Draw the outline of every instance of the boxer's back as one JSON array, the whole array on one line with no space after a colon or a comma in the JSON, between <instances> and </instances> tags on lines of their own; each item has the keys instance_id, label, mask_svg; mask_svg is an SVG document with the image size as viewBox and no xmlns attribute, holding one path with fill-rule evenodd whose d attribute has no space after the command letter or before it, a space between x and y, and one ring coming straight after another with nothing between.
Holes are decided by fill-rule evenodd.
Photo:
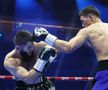
<instances>
[{"instance_id":1,"label":"boxer's back","mask_svg":"<svg viewBox=\"0 0 108 90\"><path fill-rule=\"evenodd\" d=\"M98 60L103 60L108 59L108 24L106 23L97 23L90 26L91 31L90 29L88 33L89 33L89 38L92 45L93 50L94 50Z\"/></svg>"}]
</instances>

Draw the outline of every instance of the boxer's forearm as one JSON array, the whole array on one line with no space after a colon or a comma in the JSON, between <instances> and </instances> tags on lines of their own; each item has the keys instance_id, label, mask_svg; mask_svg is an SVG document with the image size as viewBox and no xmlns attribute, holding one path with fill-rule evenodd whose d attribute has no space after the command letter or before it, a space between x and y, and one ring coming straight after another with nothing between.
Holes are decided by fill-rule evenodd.
<instances>
[{"instance_id":1,"label":"boxer's forearm","mask_svg":"<svg viewBox=\"0 0 108 90\"><path fill-rule=\"evenodd\" d=\"M76 39L74 38L68 41L66 41L58 39L54 42L54 46L62 52L69 53L67 52L72 52L79 47L79 45Z\"/></svg>"},{"instance_id":2,"label":"boxer's forearm","mask_svg":"<svg viewBox=\"0 0 108 90\"><path fill-rule=\"evenodd\" d=\"M69 42L57 39L54 43L54 46L58 49L63 52L70 52L71 48L69 44Z\"/></svg>"},{"instance_id":3,"label":"boxer's forearm","mask_svg":"<svg viewBox=\"0 0 108 90\"><path fill-rule=\"evenodd\" d=\"M9 63L5 63L5 68L14 76L15 76L16 79L24 81L26 83L33 82L37 77L38 79L38 77L40 74L41 73L37 72L33 69L32 69L29 71L26 69L22 67L21 66L17 67L14 66Z\"/></svg>"},{"instance_id":4,"label":"boxer's forearm","mask_svg":"<svg viewBox=\"0 0 108 90\"><path fill-rule=\"evenodd\" d=\"M36 70L32 69L28 72L26 72L25 76L23 76L22 80L27 83L33 83L36 79L37 78L40 76L40 73L35 71Z\"/></svg>"}]
</instances>

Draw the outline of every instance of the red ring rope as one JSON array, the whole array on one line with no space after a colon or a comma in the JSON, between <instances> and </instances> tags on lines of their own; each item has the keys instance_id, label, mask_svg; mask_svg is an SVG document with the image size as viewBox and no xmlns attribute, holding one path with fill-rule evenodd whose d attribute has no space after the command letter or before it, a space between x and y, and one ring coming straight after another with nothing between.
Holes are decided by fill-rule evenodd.
<instances>
[{"instance_id":1,"label":"red ring rope","mask_svg":"<svg viewBox=\"0 0 108 90\"><path fill-rule=\"evenodd\" d=\"M76 80L83 81L91 81L95 78L91 77L46 77L51 80L51 79L58 80L65 80L78 81ZM15 79L15 77L13 76L6 76L0 75L0 79Z\"/></svg>"}]
</instances>

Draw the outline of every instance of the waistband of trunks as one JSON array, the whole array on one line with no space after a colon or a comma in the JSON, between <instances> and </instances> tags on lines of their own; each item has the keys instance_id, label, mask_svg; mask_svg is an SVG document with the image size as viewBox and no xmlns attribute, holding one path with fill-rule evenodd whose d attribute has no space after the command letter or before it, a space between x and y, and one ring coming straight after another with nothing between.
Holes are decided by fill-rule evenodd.
<instances>
[{"instance_id":1,"label":"waistband of trunks","mask_svg":"<svg viewBox=\"0 0 108 90\"><path fill-rule=\"evenodd\" d=\"M46 81L47 81L47 78L43 77L45 78L41 78L43 79L41 80L37 83L33 84L26 84L25 82L21 81L16 81L16 87L27 87L40 85Z\"/></svg>"},{"instance_id":2,"label":"waistband of trunks","mask_svg":"<svg viewBox=\"0 0 108 90\"><path fill-rule=\"evenodd\" d=\"M100 60L97 65L96 69L97 73L99 71L108 70L108 59L106 60Z\"/></svg>"}]
</instances>

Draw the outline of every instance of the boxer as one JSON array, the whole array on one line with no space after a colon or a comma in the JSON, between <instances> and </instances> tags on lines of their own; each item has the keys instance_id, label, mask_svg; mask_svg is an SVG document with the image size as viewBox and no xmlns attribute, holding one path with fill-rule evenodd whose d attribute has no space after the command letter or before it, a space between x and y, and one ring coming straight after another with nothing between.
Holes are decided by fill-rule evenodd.
<instances>
[{"instance_id":1,"label":"boxer","mask_svg":"<svg viewBox=\"0 0 108 90\"><path fill-rule=\"evenodd\" d=\"M15 90L55 90L55 88L51 81L47 80L44 74L45 71L48 65L55 59L57 55L56 50L52 47L43 42L38 42L38 43L34 41L34 37L32 33L28 31L24 30L21 30L16 34L14 38L14 42L15 48L6 55L4 62L4 66L14 77L15 75L16 81L16 85Z\"/></svg>"},{"instance_id":2,"label":"boxer","mask_svg":"<svg viewBox=\"0 0 108 90\"><path fill-rule=\"evenodd\" d=\"M96 55L98 63L97 67L97 71L95 77L95 83L93 89L94 90L108 90L108 23L103 22L100 17L100 13L98 9L96 7L92 6L88 6L86 7L80 11L79 15L82 23L83 28L80 30L79 31L76 36L71 39L68 41L61 40L59 39L55 36L49 33L45 28L39 27L38 28L36 27L34 31L35 35L35 36L39 37L43 37L44 38L43 41L44 41L50 45L55 47L62 51L63 52L72 52L79 48L81 46L85 43L87 43L93 50Z\"/></svg>"}]
</instances>

